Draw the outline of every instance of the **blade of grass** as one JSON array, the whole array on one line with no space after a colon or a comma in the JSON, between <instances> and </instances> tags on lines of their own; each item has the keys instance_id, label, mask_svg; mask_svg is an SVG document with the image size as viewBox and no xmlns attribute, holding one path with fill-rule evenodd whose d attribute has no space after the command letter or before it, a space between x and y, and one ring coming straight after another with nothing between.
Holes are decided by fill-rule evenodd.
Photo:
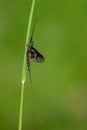
<instances>
[{"instance_id":1,"label":"blade of grass","mask_svg":"<svg viewBox=\"0 0 87 130\"><path fill-rule=\"evenodd\" d=\"M18 130L22 130L22 117L23 109L23 105L24 91L24 87L26 76L26 55L27 47L29 39L30 32L31 26L33 15L35 4L35 0L32 0L31 11L30 9L30 14L28 22L27 32L26 37L25 48L24 59L23 64L22 77L22 81L21 94L20 105L19 118Z\"/></svg>"}]
</instances>

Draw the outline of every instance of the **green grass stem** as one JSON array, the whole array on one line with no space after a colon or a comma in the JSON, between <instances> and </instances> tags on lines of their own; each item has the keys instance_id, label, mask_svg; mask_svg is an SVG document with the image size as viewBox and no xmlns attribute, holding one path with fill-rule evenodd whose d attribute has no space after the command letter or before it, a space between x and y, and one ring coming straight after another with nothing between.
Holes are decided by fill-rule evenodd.
<instances>
[{"instance_id":1,"label":"green grass stem","mask_svg":"<svg viewBox=\"0 0 87 130\"><path fill-rule=\"evenodd\" d=\"M29 17L27 31L25 44L25 48L24 59L23 64L22 77L22 83L21 92L20 105L19 118L18 130L22 130L22 118L23 110L23 106L24 92L24 87L26 76L26 55L27 47L29 40L30 31L32 22L33 15L35 4L35 0L32 0L32 3Z\"/></svg>"}]
</instances>

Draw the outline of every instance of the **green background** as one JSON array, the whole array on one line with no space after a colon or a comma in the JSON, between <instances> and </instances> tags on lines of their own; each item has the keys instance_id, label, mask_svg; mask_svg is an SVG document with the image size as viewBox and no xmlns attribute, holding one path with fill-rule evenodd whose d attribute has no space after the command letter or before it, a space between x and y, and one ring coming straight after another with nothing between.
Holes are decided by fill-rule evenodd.
<instances>
[{"instance_id":1,"label":"green background","mask_svg":"<svg viewBox=\"0 0 87 130\"><path fill-rule=\"evenodd\" d=\"M52 0L36 0L33 20L32 27L38 17L38 21L34 33L34 47L43 54L45 58L45 62L42 64L36 63L31 61L31 67L33 87L35 92L36 101L39 109L41 118L45 124L43 126L38 119L37 115L35 111L31 88L30 87L29 77L27 71L27 76L25 86L24 96L23 119L23 130L87 130L87 1L85 0ZM19 111L21 88L21 78L23 62L25 41L26 37L28 18L30 11L32 0L0 0L0 130L17 130L18 128Z\"/></svg>"}]
</instances>

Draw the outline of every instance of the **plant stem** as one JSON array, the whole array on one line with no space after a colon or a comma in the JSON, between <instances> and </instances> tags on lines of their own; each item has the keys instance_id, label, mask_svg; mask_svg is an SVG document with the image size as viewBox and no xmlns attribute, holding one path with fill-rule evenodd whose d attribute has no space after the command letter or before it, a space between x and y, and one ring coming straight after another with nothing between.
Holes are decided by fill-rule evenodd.
<instances>
[{"instance_id":1,"label":"plant stem","mask_svg":"<svg viewBox=\"0 0 87 130\"><path fill-rule=\"evenodd\" d=\"M24 89L24 83L22 83L21 94L20 107L19 119L19 123L18 130L22 130L22 117L23 105L23 101Z\"/></svg>"},{"instance_id":2,"label":"plant stem","mask_svg":"<svg viewBox=\"0 0 87 130\"><path fill-rule=\"evenodd\" d=\"M22 120L23 106L23 99L24 95L23 97L24 93L24 87L26 76L26 55L27 47L29 39L30 32L31 26L33 15L35 4L35 0L32 0L31 11L30 9L30 14L28 22L27 32L26 36L25 49L24 58L23 65L22 78L22 84L21 93L20 106L19 119L18 130L22 130Z\"/></svg>"}]
</instances>

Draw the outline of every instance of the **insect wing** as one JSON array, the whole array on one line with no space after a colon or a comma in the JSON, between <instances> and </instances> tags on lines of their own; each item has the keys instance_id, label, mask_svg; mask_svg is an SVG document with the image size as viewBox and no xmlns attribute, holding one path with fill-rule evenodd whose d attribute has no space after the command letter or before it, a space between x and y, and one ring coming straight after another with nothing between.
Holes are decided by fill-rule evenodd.
<instances>
[{"instance_id":1,"label":"insect wing","mask_svg":"<svg viewBox=\"0 0 87 130\"><path fill-rule=\"evenodd\" d=\"M44 57L39 53L38 53L36 58L36 62L37 62L41 63L44 62Z\"/></svg>"},{"instance_id":2,"label":"insect wing","mask_svg":"<svg viewBox=\"0 0 87 130\"><path fill-rule=\"evenodd\" d=\"M42 54L41 54L34 48L32 48L33 56L31 59L36 62L42 63L43 61L44 63L44 58Z\"/></svg>"}]
</instances>

